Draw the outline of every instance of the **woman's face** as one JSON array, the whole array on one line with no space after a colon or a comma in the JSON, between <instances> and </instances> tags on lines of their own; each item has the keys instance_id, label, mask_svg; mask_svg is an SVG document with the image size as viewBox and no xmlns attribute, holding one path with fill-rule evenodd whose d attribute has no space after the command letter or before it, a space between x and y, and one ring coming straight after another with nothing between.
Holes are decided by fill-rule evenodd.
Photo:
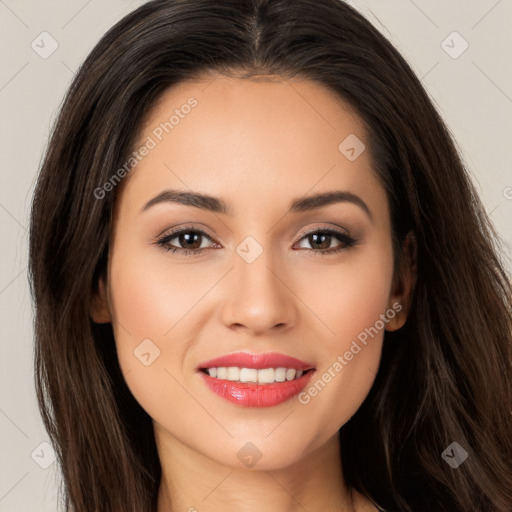
<instances>
[{"instance_id":1,"label":"woman's face","mask_svg":"<svg viewBox=\"0 0 512 512\"><path fill-rule=\"evenodd\" d=\"M137 161L118 200L109 257L107 288L108 309L94 308L93 320L112 321L121 370L134 397L153 419L158 440L173 445L178 444L231 467L249 467L246 456L256 456L258 469L274 469L289 465L326 443L357 410L371 388L379 365L384 329L394 330L406 321L393 289L393 258L387 197L372 168L365 131L359 118L322 85L300 80L251 81L218 76L212 81L182 83L166 91L147 119L135 150ZM218 377L207 377L204 368L211 359L242 352L258 355L272 351L304 362L300 383L294 371L261 372L251 361L228 361L214 366L247 368L241 372L242 380L261 380L260 384L240 384L238 370L217 370ZM261 361L262 367L301 369L295 361ZM341 193L335 200L310 200L314 195ZM183 202L177 201L177 193L188 193ZM194 194L209 195L212 199L194 199ZM263 380L294 378L272 384Z\"/></svg>"}]
</instances>

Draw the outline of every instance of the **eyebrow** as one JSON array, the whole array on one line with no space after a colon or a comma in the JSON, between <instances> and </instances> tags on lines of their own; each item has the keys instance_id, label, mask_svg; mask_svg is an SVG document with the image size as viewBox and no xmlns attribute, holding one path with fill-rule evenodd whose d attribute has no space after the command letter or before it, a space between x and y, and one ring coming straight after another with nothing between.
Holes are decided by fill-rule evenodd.
<instances>
[{"instance_id":1,"label":"eyebrow","mask_svg":"<svg viewBox=\"0 0 512 512\"><path fill-rule=\"evenodd\" d=\"M141 214L153 206L162 203L175 203L194 207L208 211L233 216L233 211L225 201L219 198L202 193L192 192L187 192L176 190L165 190L151 199L141 208ZM346 202L354 204L360 207L368 216L373 223L373 216L371 210L361 197L345 190L336 190L298 198L292 201L288 212L303 212L321 208L328 205L342 202Z\"/></svg>"}]
</instances>

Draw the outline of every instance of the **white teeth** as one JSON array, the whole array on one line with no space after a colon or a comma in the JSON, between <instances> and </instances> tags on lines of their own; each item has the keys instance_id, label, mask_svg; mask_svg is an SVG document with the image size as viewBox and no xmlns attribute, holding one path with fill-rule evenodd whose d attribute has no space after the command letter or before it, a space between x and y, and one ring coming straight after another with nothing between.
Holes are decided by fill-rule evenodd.
<instances>
[{"instance_id":1,"label":"white teeth","mask_svg":"<svg viewBox=\"0 0 512 512\"><path fill-rule=\"evenodd\" d=\"M286 372L286 380L288 380L289 381L294 379L296 374L296 370L294 369L287 369Z\"/></svg>"},{"instance_id":2,"label":"white teeth","mask_svg":"<svg viewBox=\"0 0 512 512\"><path fill-rule=\"evenodd\" d=\"M239 378L240 382L258 382L258 370L256 369L242 368L240 370L240 376Z\"/></svg>"},{"instance_id":3,"label":"white teeth","mask_svg":"<svg viewBox=\"0 0 512 512\"><path fill-rule=\"evenodd\" d=\"M271 383L275 382L275 371L272 367L267 369L262 369L258 370L258 383Z\"/></svg>"},{"instance_id":4,"label":"white teeth","mask_svg":"<svg viewBox=\"0 0 512 512\"><path fill-rule=\"evenodd\" d=\"M232 381L238 381L240 376L240 369L236 367L228 367L227 370L227 374L226 379Z\"/></svg>"},{"instance_id":5,"label":"white teeth","mask_svg":"<svg viewBox=\"0 0 512 512\"><path fill-rule=\"evenodd\" d=\"M275 371L275 378L276 382L284 382L286 379L286 368L277 368Z\"/></svg>"},{"instance_id":6,"label":"white teeth","mask_svg":"<svg viewBox=\"0 0 512 512\"><path fill-rule=\"evenodd\" d=\"M247 382L255 382L263 384L270 384L276 382L280 382L289 381L300 378L304 372L303 370L288 369L283 367L260 369L232 367L219 367L217 368L208 368L207 371L210 377L232 381Z\"/></svg>"}]
</instances>

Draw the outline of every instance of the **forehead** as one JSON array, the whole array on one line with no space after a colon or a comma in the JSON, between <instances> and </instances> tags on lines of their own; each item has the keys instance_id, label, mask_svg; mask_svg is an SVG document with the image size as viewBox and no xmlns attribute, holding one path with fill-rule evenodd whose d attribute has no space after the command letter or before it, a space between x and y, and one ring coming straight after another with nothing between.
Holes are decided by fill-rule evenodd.
<instances>
[{"instance_id":1,"label":"forehead","mask_svg":"<svg viewBox=\"0 0 512 512\"><path fill-rule=\"evenodd\" d=\"M200 80L189 80L180 82L170 87L162 94L146 117L141 130L142 135L152 132L162 122L168 121L173 113L178 114L180 119L184 118L180 110L186 110L185 117L190 113L197 117L219 116L218 122L231 115L229 122L235 130L250 125L263 133L282 128L290 130L310 122L311 132L321 125L324 130L337 131L344 125L352 128L362 134L365 126L350 105L329 88L320 83L300 78L289 78L278 76L264 76L245 79L212 74ZM192 112L188 112L187 104L194 100L198 101ZM176 120L172 122L177 126Z\"/></svg>"},{"instance_id":2,"label":"forehead","mask_svg":"<svg viewBox=\"0 0 512 512\"><path fill-rule=\"evenodd\" d=\"M281 195L300 196L315 188L355 188L360 190L376 184L368 151L364 151L355 159L347 158L345 140L358 151L368 145L364 124L354 111L332 91L323 85L303 79L290 79L282 77L265 77L253 80L214 75L203 80L179 82L164 92L147 115L141 128L135 150L145 145L151 148L137 164L129 176L126 191L134 206L140 208L143 200L167 187L203 191L220 196L232 194L239 197L250 191L253 198L260 191L262 198L269 197L278 189Z\"/></svg>"}]
</instances>

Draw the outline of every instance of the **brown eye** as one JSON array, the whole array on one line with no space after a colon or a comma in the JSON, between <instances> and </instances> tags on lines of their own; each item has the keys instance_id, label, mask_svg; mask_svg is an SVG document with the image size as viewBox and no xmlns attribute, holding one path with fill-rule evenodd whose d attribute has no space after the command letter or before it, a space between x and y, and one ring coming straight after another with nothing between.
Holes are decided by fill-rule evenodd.
<instances>
[{"instance_id":1,"label":"brown eye","mask_svg":"<svg viewBox=\"0 0 512 512\"><path fill-rule=\"evenodd\" d=\"M325 250L331 248L331 243L334 237L328 234L314 233L315 234L308 235L307 239L311 246L315 249Z\"/></svg>"},{"instance_id":2,"label":"brown eye","mask_svg":"<svg viewBox=\"0 0 512 512\"><path fill-rule=\"evenodd\" d=\"M197 232L183 232L175 237L178 241L180 246L186 249L196 249L200 248L201 244L201 239L202 235Z\"/></svg>"},{"instance_id":3,"label":"brown eye","mask_svg":"<svg viewBox=\"0 0 512 512\"><path fill-rule=\"evenodd\" d=\"M203 252L201 251L207 247L201 246L204 239L212 240L207 234L200 230L185 228L165 235L157 240L156 244L163 247L172 252L180 252L184 254L196 253ZM173 244L170 242L176 239L178 241Z\"/></svg>"},{"instance_id":4,"label":"brown eye","mask_svg":"<svg viewBox=\"0 0 512 512\"><path fill-rule=\"evenodd\" d=\"M353 246L357 241L343 232L331 229L317 229L317 230L307 233L303 236L301 240L306 240L310 244L311 248L304 248L322 255L336 253ZM340 243L336 247L331 247L332 243L336 238Z\"/></svg>"}]
</instances>

